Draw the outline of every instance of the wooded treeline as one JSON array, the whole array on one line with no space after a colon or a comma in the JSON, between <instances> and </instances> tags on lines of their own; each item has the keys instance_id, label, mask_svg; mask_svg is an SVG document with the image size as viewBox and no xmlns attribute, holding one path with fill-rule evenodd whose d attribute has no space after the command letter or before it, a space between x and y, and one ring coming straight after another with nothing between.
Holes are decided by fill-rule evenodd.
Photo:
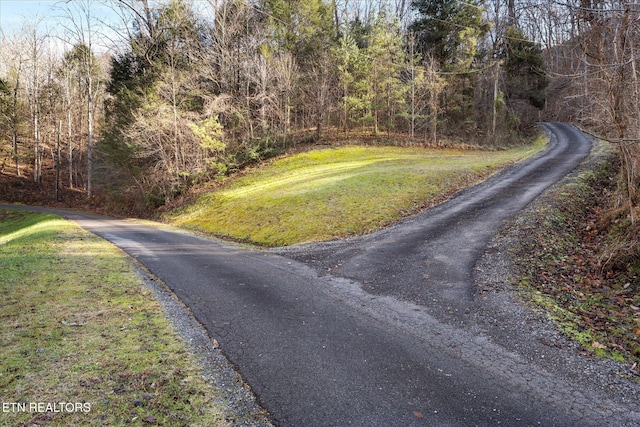
<instances>
[{"instance_id":1,"label":"wooded treeline","mask_svg":"<svg viewBox=\"0 0 640 427\"><path fill-rule=\"evenodd\" d=\"M364 136L411 144L441 144L448 141L500 146L514 140L537 120L572 120L619 141L630 206L639 206L638 153L634 140L640 131L638 65L633 51L640 42L637 5L620 1L570 0L565 4L546 0L253 0L163 1L136 0L104 1L122 20L111 25L118 37L105 52L93 46L105 24L92 14L93 1L80 0L60 5L61 33L45 33L37 22L26 22L21 32L2 35L0 74L0 140L2 167L40 181L45 158L58 163L62 185L92 190L92 182L130 208L153 208L184 193L190 186L274 155L298 143L333 138L356 139ZM30 165L27 171L20 170L21 164Z\"/></svg>"},{"instance_id":2,"label":"wooded treeline","mask_svg":"<svg viewBox=\"0 0 640 427\"><path fill-rule=\"evenodd\" d=\"M620 157L621 167L620 197L616 207L625 213L632 225L637 224L640 205L640 59L637 53L640 46L640 5L632 2L583 0L575 7L576 15L572 36L563 43L553 47L547 54L555 76L549 98L553 103L548 114L580 125L592 134L616 144Z\"/></svg>"}]
</instances>

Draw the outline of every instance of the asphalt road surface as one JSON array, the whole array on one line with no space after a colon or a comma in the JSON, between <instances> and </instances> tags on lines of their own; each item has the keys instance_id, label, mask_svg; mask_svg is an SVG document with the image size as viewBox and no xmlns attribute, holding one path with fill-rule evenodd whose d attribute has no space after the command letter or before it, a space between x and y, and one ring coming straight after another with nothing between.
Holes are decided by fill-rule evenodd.
<instances>
[{"instance_id":1,"label":"asphalt road surface","mask_svg":"<svg viewBox=\"0 0 640 427\"><path fill-rule=\"evenodd\" d=\"M465 322L477 302L472 269L491 238L504 221L577 166L589 154L591 142L568 124L545 124L553 136L546 152L508 169L484 183L467 190L442 205L370 236L323 244L305 245L274 251L260 251L173 231L93 215L66 214L85 228L124 249L168 285L202 323L253 390L275 424L290 426L401 426L542 425L547 426L640 425L638 407L613 399L598 387L587 387L561 374L562 368L552 370L502 345Z\"/></svg>"}]
</instances>

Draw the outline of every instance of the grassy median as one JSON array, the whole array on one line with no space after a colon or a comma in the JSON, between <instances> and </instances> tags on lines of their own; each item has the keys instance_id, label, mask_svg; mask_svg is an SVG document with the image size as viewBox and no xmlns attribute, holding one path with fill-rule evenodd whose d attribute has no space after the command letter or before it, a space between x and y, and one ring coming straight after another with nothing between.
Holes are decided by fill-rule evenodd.
<instances>
[{"instance_id":1,"label":"grassy median","mask_svg":"<svg viewBox=\"0 0 640 427\"><path fill-rule=\"evenodd\" d=\"M289 245L302 242L322 241L364 234L394 222L403 217L442 201L455 192L481 180L502 167L525 158L541 150L547 139L540 138L532 145L501 151L349 146L312 151L273 161L229 182L222 189L203 195L192 204L166 216L173 224L212 233L219 236L269 246Z\"/></svg>"},{"instance_id":2,"label":"grassy median","mask_svg":"<svg viewBox=\"0 0 640 427\"><path fill-rule=\"evenodd\" d=\"M0 426L33 425L67 426L76 425L226 425L226 409L216 399L218 392L204 380L201 369L163 315L161 308L138 278L126 256L113 246L57 216L21 211L0 210L0 404Z\"/></svg>"}]
</instances>

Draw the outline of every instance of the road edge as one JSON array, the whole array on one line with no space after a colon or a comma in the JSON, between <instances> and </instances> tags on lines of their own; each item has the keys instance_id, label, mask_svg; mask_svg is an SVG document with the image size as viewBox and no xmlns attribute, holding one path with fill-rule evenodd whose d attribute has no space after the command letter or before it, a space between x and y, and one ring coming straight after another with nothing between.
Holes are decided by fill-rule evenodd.
<instances>
[{"instance_id":1,"label":"road edge","mask_svg":"<svg viewBox=\"0 0 640 427\"><path fill-rule=\"evenodd\" d=\"M640 384L625 378L631 368L627 365L612 359L603 359L585 351L581 344L563 334L542 309L537 309L526 296L526 291L517 287L518 277L514 267L517 259L513 249L519 238L521 223L534 222L538 215L538 208L554 195L568 191L568 187L582 174L607 161L612 149L606 142L594 141L591 153L570 173L547 189L514 217L506 221L489 243L474 267L474 282L480 307L477 320L487 335L502 346L520 354L552 371L560 372L589 388L597 388L615 401L628 405L635 405L640 398ZM519 320L505 327L511 315Z\"/></svg>"}]
</instances>

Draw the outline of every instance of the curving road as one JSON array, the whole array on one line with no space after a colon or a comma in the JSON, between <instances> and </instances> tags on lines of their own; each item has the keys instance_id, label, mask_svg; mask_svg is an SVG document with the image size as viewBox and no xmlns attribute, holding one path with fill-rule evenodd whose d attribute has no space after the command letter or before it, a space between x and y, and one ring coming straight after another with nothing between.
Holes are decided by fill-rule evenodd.
<instances>
[{"instance_id":1,"label":"curving road","mask_svg":"<svg viewBox=\"0 0 640 427\"><path fill-rule=\"evenodd\" d=\"M521 210L553 183L558 181L577 166L590 152L591 142L574 127L565 123L546 123L545 127L553 138L545 151L537 156L508 169L489 180L467 190L450 201L423 214L369 236L317 245L303 245L278 251L336 275L358 281L366 292L376 295L387 295L428 307L441 317L465 311L474 304L473 267L486 248L488 242L500 227L502 222Z\"/></svg>"},{"instance_id":2,"label":"curving road","mask_svg":"<svg viewBox=\"0 0 640 427\"><path fill-rule=\"evenodd\" d=\"M305 245L268 252L260 251L185 234L92 215L66 213L85 228L121 247L167 284L203 324L254 391L262 405L269 411L275 424L291 426L532 425L631 425L640 423L640 415L632 405L612 399L598 387L587 387L562 374L562 367L553 370L499 344L467 323L476 306L472 268L501 224L579 164L590 152L591 142L568 124L545 124L552 137L546 152L512 167L434 209L372 235L328 244Z\"/></svg>"}]
</instances>

